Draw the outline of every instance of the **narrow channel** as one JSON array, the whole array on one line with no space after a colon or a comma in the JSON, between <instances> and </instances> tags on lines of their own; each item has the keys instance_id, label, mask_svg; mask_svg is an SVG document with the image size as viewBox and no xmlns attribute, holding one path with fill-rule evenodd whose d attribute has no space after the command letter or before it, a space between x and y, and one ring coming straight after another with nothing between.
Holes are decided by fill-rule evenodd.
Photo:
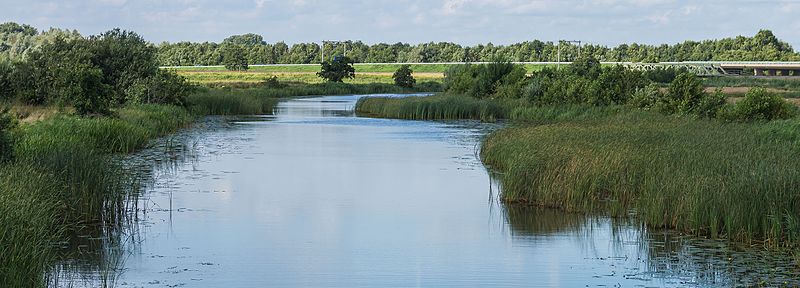
<instances>
[{"instance_id":1,"label":"narrow channel","mask_svg":"<svg viewBox=\"0 0 800 288\"><path fill-rule=\"evenodd\" d=\"M778 283L798 278L788 255L755 252L751 249L736 249L725 242L696 239L659 231L651 231L625 219L611 219L522 207L509 207L497 201L499 190L476 155L482 137L499 125L467 121L435 122L358 118L352 110L359 96L333 96L289 100L280 104L274 116L227 119L208 128L191 129L190 154L184 160L154 167L154 179L139 201L140 218L116 249L121 251L111 268L65 282L72 286L95 286L102 282L121 287L415 287L444 286L467 287L504 286L573 287L726 286L739 284Z\"/></svg>"}]
</instances>

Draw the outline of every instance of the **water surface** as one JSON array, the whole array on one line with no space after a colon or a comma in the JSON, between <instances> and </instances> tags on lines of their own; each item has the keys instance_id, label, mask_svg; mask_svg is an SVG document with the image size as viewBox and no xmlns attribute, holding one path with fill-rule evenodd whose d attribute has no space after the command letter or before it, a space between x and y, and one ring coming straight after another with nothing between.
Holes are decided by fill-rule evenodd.
<instances>
[{"instance_id":1,"label":"water surface","mask_svg":"<svg viewBox=\"0 0 800 288\"><path fill-rule=\"evenodd\" d=\"M155 178L139 202L139 220L120 242L104 249L113 263L82 274L69 284L93 286L101 281L121 287L250 287L279 286L340 287L494 286L587 287L663 287L752 285L762 283L799 285L796 266L788 255L734 247L725 242L696 239L662 231L650 231L629 220L586 216L522 207L507 207L496 201L498 190L476 156L481 137L499 125L473 122L430 122L361 118L352 114L357 95L298 99L281 103L273 116L246 117L224 120L210 119L184 134L189 151L176 161L162 160L152 171ZM163 150L151 149L138 156L149 161L163 157Z\"/></svg>"}]
</instances>

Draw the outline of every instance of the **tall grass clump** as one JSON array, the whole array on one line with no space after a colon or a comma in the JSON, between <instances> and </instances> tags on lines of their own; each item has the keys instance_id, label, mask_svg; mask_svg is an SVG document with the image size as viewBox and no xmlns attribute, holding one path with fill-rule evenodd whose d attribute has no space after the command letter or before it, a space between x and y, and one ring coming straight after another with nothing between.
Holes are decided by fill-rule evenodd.
<instances>
[{"instance_id":1,"label":"tall grass clump","mask_svg":"<svg viewBox=\"0 0 800 288\"><path fill-rule=\"evenodd\" d=\"M60 189L57 183L53 182L51 177L28 165L15 165L0 166L0 284L5 287L45 287L45 273L57 257L57 244L64 234L63 220L58 212L63 206L50 194Z\"/></svg>"},{"instance_id":2,"label":"tall grass clump","mask_svg":"<svg viewBox=\"0 0 800 288\"><path fill-rule=\"evenodd\" d=\"M797 193L800 188L800 162L795 161L800 155L798 120L789 120L766 125L724 122L683 117L666 116L651 112L629 111L609 117L577 121L564 121L548 125L516 127L496 132L486 139L481 152L482 160L489 166L502 172L503 198L509 202L519 202L574 211L606 212L614 216L621 216L634 210L645 223L653 226L674 228L693 233L744 241L765 240L772 246L790 245L800 240L800 198Z\"/></svg>"},{"instance_id":3,"label":"tall grass clump","mask_svg":"<svg viewBox=\"0 0 800 288\"><path fill-rule=\"evenodd\" d=\"M197 115L240 115L249 114L251 115L271 113L278 100L271 95L264 95L264 89L238 89L234 90L216 89L210 89L190 96L188 100L191 111Z\"/></svg>"},{"instance_id":4,"label":"tall grass clump","mask_svg":"<svg viewBox=\"0 0 800 288\"><path fill-rule=\"evenodd\" d=\"M90 118L62 115L14 128L13 159L0 164L0 280L1 286L18 287L31 287L44 286L45 272L58 260L61 247L74 235L82 235L86 231L102 227L112 229L123 223L127 216L126 205L135 195L140 186L136 179L126 171L116 159L113 154L132 152L145 146L150 139L163 135L189 124L193 118L185 109L176 106L148 104L124 107L114 111L116 116Z\"/></svg>"},{"instance_id":5,"label":"tall grass clump","mask_svg":"<svg viewBox=\"0 0 800 288\"><path fill-rule=\"evenodd\" d=\"M356 112L362 115L369 116L389 118L419 120L464 119L472 119L490 121L506 118L513 107L520 102L510 99L503 101L496 101L456 95L436 95L423 97L366 97L359 99L356 105Z\"/></svg>"}]
</instances>

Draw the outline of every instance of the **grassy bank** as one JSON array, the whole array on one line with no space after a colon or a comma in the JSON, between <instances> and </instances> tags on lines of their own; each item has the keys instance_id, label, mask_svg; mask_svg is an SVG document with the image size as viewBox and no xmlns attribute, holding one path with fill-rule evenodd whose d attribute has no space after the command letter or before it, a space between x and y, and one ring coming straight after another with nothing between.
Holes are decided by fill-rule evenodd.
<instances>
[{"instance_id":1,"label":"grassy bank","mask_svg":"<svg viewBox=\"0 0 800 288\"><path fill-rule=\"evenodd\" d=\"M27 287L44 286L45 273L56 260L60 245L71 235L76 235L87 226L106 225L112 227L122 222L125 216L125 199L139 188L137 182L110 156L114 153L127 153L143 147L152 138L164 135L189 124L193 118L184 108L162 105L139 105L118 109L116 117L84 118L67 115L58 115L46 120L24 125L14 132L17 140L14 149L15 160L0 167L0 241L3 255L0 259L0 282L11 287Z\"/></svg>"},{"instance_id":2,"label":"grassy bank","mask_svg":"<svg viewBox=\"0 0 800 288\"><path fill-rule=\"evenodd\" d=\"M796 119L757 124L733 123L663 115L644 111L587 111L586 116L572 117L564 115L549 124L518 126L494 133L485 140L481 153L482 159L487 165L503 173L501 177L504 200L575 211L607 212L614 216L620 216L633 211L648 225L674 228L693 233L743 241L764 240L773 246L790 245L800 240L800 195L796 194L800 186L800 165L795 159L800 156L800 120ZM566 110L564 114L574 114L575 108Z\"/></svg>"},{"instance_id":3,"label":"grassy bank","mask_svg":"<svg viewBox=\"0 0 800 288\"><path fill-rule=\"evenodd\" d=\"M116 155L134 152L146 146L152 139L170 134L190 124L198 117L206 115L239 115L270 114L280 99L294 96L393 93L405 93L441 89L437 86L420 85L415 89L404 89L393 85L381 84L362 85L339 83L322 83L306 85L279 85L282 87L267 87L263 85L247 89L202 89L187 98L187 107L151 104L131 105L115 109L110 116L86 117L74 116L68 108L14 109L22 112L39 110L48 111L47 117L36 117L35 121L23 123L12 131L15 141L13 149L14 161L0 165L0 260L0 286L19 287L44 287L46 273L59 258L60 247L71 238L98 227L113 228L126 220L129 199L137 194L139 183L118 163ZM18 115L27 119L30 115Z\"/></svg>"},{"instance_id":4,"label":"grassy bank","mask_svg":"<svg viewBox=\"0 0 800 288\"><path fill-rule=\"evenodd\" d=\"M356 107L356 112L363 116L416 120L468 119L491 121L508 117L510 112L514 106L519 104L519 101L512 100L504 101L497 101L444 94L426 97L409 97L405 98L387 97L366 97L358 100Z\"/></svg>"}]
</instances>

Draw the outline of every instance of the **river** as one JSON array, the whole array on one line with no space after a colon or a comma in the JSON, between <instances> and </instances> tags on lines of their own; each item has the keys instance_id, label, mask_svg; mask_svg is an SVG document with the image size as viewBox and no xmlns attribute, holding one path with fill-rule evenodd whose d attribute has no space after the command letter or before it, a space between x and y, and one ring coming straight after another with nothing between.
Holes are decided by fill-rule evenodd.
<instances>
[{"instance_id":1,"label":"river","mask_svg":"<svg viewBox=\"0 0 800 288\"><path fill-rule=\"evenodd\" d=\"M632 220L580 215L523 207L509 207L497 201L499 189L476 155L482 137L500 125L468 121L436 122L357 118L352 111L359 95L291 99L280 104L273 115L206 120L182 134L184 152L152 165L152 178L137 204L137 220L126 228L118 242L104 244L99 254L64 266L55 286L95 286L105 284L120 287L439 287L519 286L532 287L663 287L752 285L760 283L800 284L791 256L732 245L726 242L699 239L665 231L651 231ZM139 154L148 161L168 154L163 149L150 149ZM80 265L100 258L107 264ZM80 272L64 272L81 266Z\"/></svg>"}]
</instances>

